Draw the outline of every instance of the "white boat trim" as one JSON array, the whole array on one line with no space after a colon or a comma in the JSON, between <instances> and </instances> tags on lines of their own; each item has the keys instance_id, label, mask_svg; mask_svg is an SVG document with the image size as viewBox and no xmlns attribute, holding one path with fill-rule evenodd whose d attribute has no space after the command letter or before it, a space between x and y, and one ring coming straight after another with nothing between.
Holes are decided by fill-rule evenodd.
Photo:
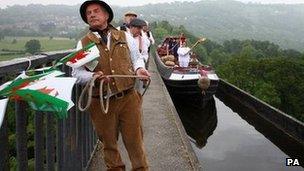
<instances>
[{"instance_id":1,"label":"white boat trim","mask_svg":"<svg viewBox=\"0 0 304 171\"><path fill-rule=\"evenodd\" d=\"M171 80L181 80L179 81L184 80L192 80L199 79L201 77L200 74L182 74L172 73L170 77L168 78Z\"/></svg>"},{"instance_id":2,"label":"white boat trim","mask_svg":"<svg viewBox=\"0 0 304 171\"><path fill-rule=\"evenodd\" d=\"M207 77L211 80L219 80L219 79L217 75L218 74L207 74Z\"/></svg>"}]
</instances>

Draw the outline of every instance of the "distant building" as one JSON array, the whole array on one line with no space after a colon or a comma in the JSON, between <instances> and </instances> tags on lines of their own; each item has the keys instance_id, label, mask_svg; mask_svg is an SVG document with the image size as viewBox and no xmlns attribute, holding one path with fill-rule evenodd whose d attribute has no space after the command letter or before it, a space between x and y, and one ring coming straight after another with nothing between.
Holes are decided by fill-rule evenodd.
<instances>
[{"instance_id":1,"label":"distant building","mask_svg":"<svg viewBox=\"0 0 304 171\"><path fill-rule=\"evenodd\" d=\"M39 29L42 31L50 31L56 29L56 24L55 23L51 21L46 21L48 22L43 22L40 24L39 25Z\"/></svg>"}]
</instances>

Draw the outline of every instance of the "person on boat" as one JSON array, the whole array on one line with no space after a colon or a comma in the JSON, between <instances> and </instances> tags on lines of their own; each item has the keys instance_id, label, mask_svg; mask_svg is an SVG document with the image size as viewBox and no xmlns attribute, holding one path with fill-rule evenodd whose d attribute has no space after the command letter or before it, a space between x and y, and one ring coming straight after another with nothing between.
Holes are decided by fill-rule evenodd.
<instances>
[{"instance_id":1,"label":"person on boat","mask_svg":"<svg viewBox=\"0 0 304 171\"><path fill-rule=\"evenodd\" d=\"M172 41L172 47L171 48L172 54L175 58L177 62L178 60L178 52L177 54L178 49L180 46L179 47L178 37L174 37Z\"/></svg>"},{"instance_id":2,"label":"person on boat","mask_svg":"<svg viewBox=\"0 0 304 171\"><path fill-rule=\"evenodd\" d=\"M132 170L149 170L143 143L142 120L142 98L140 94L134 90L135 79L131 78L114 78L108 80L111 90L109 110L106 115L101 109L100 98L104 98L94 86L91 104L89 109L92 121L97 134L103 145L103 156L107 170L115 170L120 171L125 170L125 165L122 160L119 152L117 143L119 132L121 133L124 144L127 150L132 166ZM136 43L133 37L129 34L125 32L116 30L113 26L109 24L113 18L113 12L111 8L106 2L98 0L88 0L83 3L80 8L80 14L83 21L89 25L90 31L78 42L77 49L81 49L93 41L100 52L100 56L98 59L85 66L73 69L72 75L77 78L78 83L85 83L91 80L93 76L103 80L103 76L112 75L136 75L141 77L144 81L150 76L149 72L145 69L144 62L140 54Z\"/></svg>"},{"instance_id":3,"label":"person on boat","mask_svg":"<svg viewBox=\"0 0 304 171\"><path fill-rule=\"evenodd\" d=\"M188 67L190 59L190 53L189 55L190 49L189 47L186 47L186 41L182 41L184 42L181 42L181 44L177 51L178 55L179 66L182 67Z\"/></svg>"},{"instance_id":4,"label":"person on boat","mask_svg":"<svg viewBox=\"0 0 304 171\"><path fill-rule=\"evenodd\" d=\"M129 31L129 25L132 20L136 18L137 18L137 14L133 11L129 11L124 14L124 20L123 18L124 23L120 26L116 28L119 30L126 31Z\"/></svg>"},{"instance_id":5,"label":"person on boat","mask_svg":"<svg viewBox=\"0 0 304 171\"><path fill-rule=\"evenodd\" d=\"M167 53L166 46L164 45L158 45L157 50L157 51L160 57L161 56L165 56Z\"/></svg>"},{"instance_id":6,"label":"person on boat","mask_svg":"<svg viewBox=\"0 0 304 171\"><path fill-rule=\"evenodd\" d=\"M184 34L185 33L181 33L179 37L179 41L180 45L186 42L186 38Z\"/></svg>"},{"instance_id":7,"label":"person on boat","mask_svg":"<svg viewBox=\"0 0 304 171\"><path fill-rule=\"evenodd\" d=\"M163 41L161 45L158 45L157 50L158 53L160 57L164 56L169 55L169 37L166 37L164 41Z\"/></svg>"}]
</instances>

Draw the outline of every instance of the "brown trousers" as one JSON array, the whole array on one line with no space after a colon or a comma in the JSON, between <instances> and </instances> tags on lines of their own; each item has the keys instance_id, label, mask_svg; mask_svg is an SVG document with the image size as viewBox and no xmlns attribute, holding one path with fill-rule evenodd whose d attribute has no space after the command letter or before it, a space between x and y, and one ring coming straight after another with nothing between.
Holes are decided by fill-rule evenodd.
<instances>
[{"instance_id":1,"label":"brown trousers","mask_svg":"<svg viewBox=\"0 0 304 171\"><path fill-rule=\"evenodd\" d=\"M142 114L142 97L137 91L133 90L120 99L112 98L110 100L109 111L106 115L101 111L99 99L92 99L90 110L91 114L91 119L96 130L97 134L102 141L104 146L103 150L105 163L109 171L118 171L125 170L125 166L121 159L117 143L119 132L121 132L123 142L125 146L132 164L132 170L140 171L144 171L148 170L148 165L147 161L144 147L143 143L142 120L141 118Z\"/></svg>"}]
</instances>

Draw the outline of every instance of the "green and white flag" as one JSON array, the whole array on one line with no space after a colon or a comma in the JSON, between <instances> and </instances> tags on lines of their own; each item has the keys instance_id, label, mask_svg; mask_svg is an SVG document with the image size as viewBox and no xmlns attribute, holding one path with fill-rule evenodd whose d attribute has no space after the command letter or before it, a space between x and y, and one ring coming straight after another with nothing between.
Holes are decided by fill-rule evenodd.
<instances>
[{"instance_id":1,"label":"green and white flag","mask_svg":"<svg viewBox=\"0 0 304 171\"><path fill-rule=\"evenodd\" d=\"M76 81L76 78L62 77L54 77L38 81L15 92L19 97L23 100L27 101L31 107L35 110L49 112L54 112L60 118L67 118L67 111L74 106L74 104L71 99L73 87Z\"/></svg>"},{"instance_id":2,"label":"green and white flag","mask_svg":"<svg viewBox=\"0 0 304 171\"><path fill-rule=\"evenodd\" d=\"M40 74L32 76L28 76L24 73L20 74L15 80L11 81L8 82L0 86L0 97L8 97L13 95L15 91L27 86L36 81L50 78L60 76L64 74L63 72L56 70L52 70L54 71L47 72Z\"/></svg>"},{"instance_id":3,"label":"green and white flag","mask_svg":"<svg viewBox=\"0 0 304 171\"><path fill-rule=\"evenodd\" d=\"M22 100L30 102L28 103L33 103L32 101L28 101L29 100L33 100L38 103L38 107L41 103L40 98L42 97L49 96L49 95L41 92L45 91L43 90L40 92L36 90L30 91L25 91L24 88L31 87L36 85L40 83L40 82L48 84L48 81L45 81L50 79L55 78L64 74L63 72L56 70L54 70L40 74L32 76L28 76L24 72L15 78L15 80L7 82L0 86L0 118L1 124L6 110L7 102L9 98L16 100ZM35 108L33 104L29 104L35 109L39 109L37 108L36 106ZM74 78L70 78L73 79L73 86L74 84L76 79ZM69 102L67 102L67 109L69 106ZM37 94L42 94L41 96L37 96ZM70 90L66 90L67 93ZM60 81L62 80L58 80L56 81Z\"/></svg>"},{"instance_id":4,"label":"green and white flag","mask_svg":"<svg viewBox=\"0 0 304 171\"><path fill-rule=\"evenodd\" d=\"M64 63L68 66L72 67L73 68L77 68L97 59L100 55L99 51L95 43L90 43L85 47L79 50L68 55L60 60L59 63Z\"/></svg>"}]
</instances>

